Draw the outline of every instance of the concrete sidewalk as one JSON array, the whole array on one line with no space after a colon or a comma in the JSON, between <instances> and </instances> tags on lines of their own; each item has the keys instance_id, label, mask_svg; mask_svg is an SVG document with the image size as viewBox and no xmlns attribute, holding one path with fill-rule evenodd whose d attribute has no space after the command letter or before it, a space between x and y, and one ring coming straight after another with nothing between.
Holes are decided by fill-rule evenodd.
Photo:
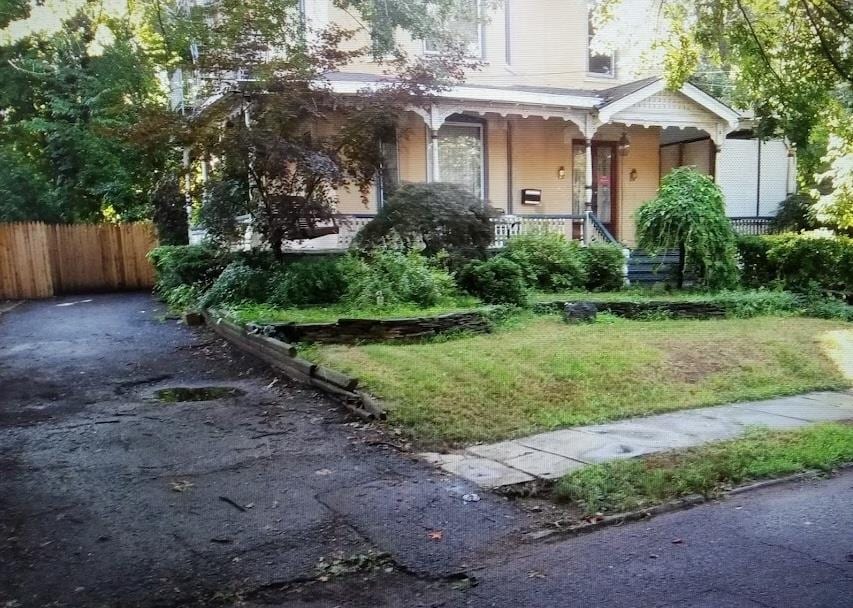
<instances>
[{"instance_id":1,"label":"concrete sidewalk","mask_svg":"<svg viewBox=\"0 0 853 608\"><path fill-rule=\"evenodd\" d=\"M840 392L818 392L797 396L682 411L597 425L571 428L488 445L479 445L451 454L425 453L420 456L444 469L486 488L495 488L540 479L554 479L587 465L694 446L739 437L750 427L760 426L775 430L793 429L820 422L853 419L853 391Z\"/></svg>"}]
</instances>

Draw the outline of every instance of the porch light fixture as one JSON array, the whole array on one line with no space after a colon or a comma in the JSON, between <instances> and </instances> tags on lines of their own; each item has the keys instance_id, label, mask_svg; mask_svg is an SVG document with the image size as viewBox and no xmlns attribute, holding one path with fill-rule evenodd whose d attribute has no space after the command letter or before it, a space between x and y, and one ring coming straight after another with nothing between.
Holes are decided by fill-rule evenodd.
<instances>
[{"instance_id":1,"label":"porch light fixture","mask_svg":"<svg viewBox=\"0 0 853 608\"><path fill-rule=\"evenodd\" d=\"M638 178L638 172L636 168L632 168L629 174L629 179L631 182L635 182Z\"/></svg>"},{"instance_id":2,"label":"porch light fixture","mask_svg":"<svg viewBox=\"0 0 853 608\"><path fill-rule=\"evenodd\" d=\"M627 131L623 131L618 143L619 153L623 156L627 156L630 150L631 145L630 140L627 134Z\"/></svg>"},{"instance_id":3,"label":"porch light fixture","mask_svg":"<svg viewBox=\"0 0 853 608\"><path fill-rule=\"evenodd\" d=\"M559 180L564 180L566 177L566 171L564 166L560 166L557 172L557 176Z\"/></svg>"}]
</instances>

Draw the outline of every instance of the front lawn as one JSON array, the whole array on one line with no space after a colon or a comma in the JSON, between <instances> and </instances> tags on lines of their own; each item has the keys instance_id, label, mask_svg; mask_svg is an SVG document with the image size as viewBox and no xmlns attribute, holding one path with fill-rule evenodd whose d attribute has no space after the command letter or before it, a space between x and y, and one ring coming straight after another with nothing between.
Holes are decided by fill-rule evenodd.
<instances>
[{"instance_id":1,"label":"front lawn","mask_svg":"<svg viewBox=\"0 0 853 608\"><path fill-rule=\"evenodd\" d=\"M756 430L743 438L708 445L688 450L590 466L571 473L562 478L555 487L555 498L577 504L587 514L630 511L690 494L713 495L729 486L759 479L777 477L811 469L827 470L844 463L853 462L853 426L842 424L825 424L798 430L774 432Z\"/></svg>"},{"instance_id":2,"label":"front lawn","mask_svg":"<svg viewBox=\"0 0 853 608\"><path fill-rule=\"evenodd\" d=\"M310 348L303 352L327 365L358 376L368 388L387 403L390 421L403 426L416 440L430 444L489 441L541 431L693 407L849 386L821 347L821 335L850 325L821 319L760 317L755 319L632 321L604 317L592 325L568 326L555 316L527 315L491 334L415 344L325 345Z\"/></svg>"}]
</instances>

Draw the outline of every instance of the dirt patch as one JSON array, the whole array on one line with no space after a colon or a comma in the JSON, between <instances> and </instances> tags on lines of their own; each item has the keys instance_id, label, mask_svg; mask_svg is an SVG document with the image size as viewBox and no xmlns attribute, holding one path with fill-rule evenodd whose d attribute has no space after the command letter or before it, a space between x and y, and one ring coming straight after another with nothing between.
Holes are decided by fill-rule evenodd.
<instances>
[{"instance_id":1,"label":"dirt patch","mask_svg":"<svg viewBox=\"0 0 853 608\"><path fill-rule=\"evenodd\" d=\"M745 353L745 349L724 345L709 343L703 344L676 342L666 342L660 347L666 352L665 363L673 379L691 383L700 381L715 374L725 371L746 358L751 359L755 357L755 352Z\"/></svg>"}]
</instances>

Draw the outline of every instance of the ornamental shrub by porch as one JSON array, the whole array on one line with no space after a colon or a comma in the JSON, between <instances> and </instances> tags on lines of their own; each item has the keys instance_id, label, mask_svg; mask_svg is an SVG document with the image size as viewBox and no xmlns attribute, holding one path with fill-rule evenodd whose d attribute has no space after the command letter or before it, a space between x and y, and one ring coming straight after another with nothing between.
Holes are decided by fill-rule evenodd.
<instances>
[{"instance_id":1,"label":"ornamental shrub by porch","mask_svg":"<svg viewBox=\"0 0 853 608\"><path fill-rule=\"evenodd\" d=\"M377 215L357 235L354 245L364 250L390 246L411 250L423 248L424 255L433 256L444 250L455 257L460 255L470 258L482 258L493 239L494 229L490 219L498 213L478 197L458 185L445 183L411 184L401 187L379 211Z\"/></svg>"},{"instance_id":2,"label":"ornamental shrub by porch","mask_svg":"<svg viewBox=\"0 0 853 608\"><path fill-rule=\"evenodd\" d=\"M624 287L625 281L623 271L626 261L622 248L610 245L596 244L583 249L583 262L585 273L585 288L592 291L616 291Z\"/></svg>"},{"instance_id":3,"label":"ornamental shrub by porch","mask_svg":"<svg viewBox=\"0 0 853 608\"><path fill-rule=\"evenodd\" d=\"M519 265L502 254L485 261L472 262L459 273L459 282L461 287L470 294L479 297L482 301L492 304L509 304L524 307L528 302L528 293L523 270Z\"/></svg>"},{"instance_id":4,"label":"ornamental shrub by porch","mask_svg":"<svg viewBox=\"0 0 853 608\"><path fill-rule=\"evenodd\" d=\"M684 277L687 272L694 274L702 284L712 289L719 289L733 286L738 278L736 259L736 236L726 215L723 195L716 183L709 177L687 167L675 168L663 179L657 197L641 206L637 213L637 235L639 247L654 255L667 250L677 249L681 255L678 271L678 288L683 287Z\"/></svg>"},{"instance_id":5,"label":"ornamental shrub by porch","mask_svg":"<svg viewBox=\"0 0 853 608\"><path fill-rule=\"evenodd\" d=\"M585 282L584 255L578 244L567 240L562 234L548 233L518 235L510 240L502 256L518 265L521 269L528 286L539 290L552 292L582 288Z\"/></svg>"}]
</instances>

